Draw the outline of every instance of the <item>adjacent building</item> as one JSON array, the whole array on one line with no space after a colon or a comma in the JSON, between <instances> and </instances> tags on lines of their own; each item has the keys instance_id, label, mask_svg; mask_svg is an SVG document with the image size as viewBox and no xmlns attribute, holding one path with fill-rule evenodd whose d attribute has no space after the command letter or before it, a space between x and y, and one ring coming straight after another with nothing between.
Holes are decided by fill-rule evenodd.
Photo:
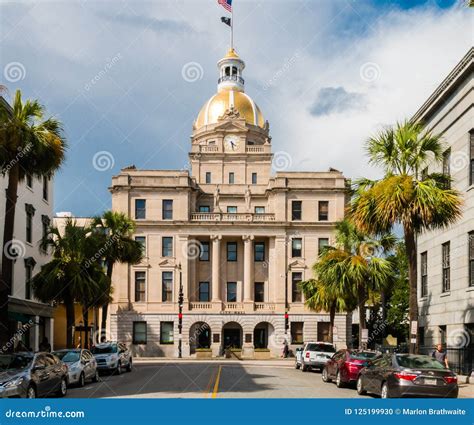
<instances>
[{"instance_id":1,"label":"adjacent building","mask_svg":"<svg viewBox=\"0 0 474 425\"><path fill-rule=\"evenodd\" d=\"M112 210L123 212L136 221L135 238L143 244L144 260L136 266L117 264L113 274L114 300L110 309L110 336L130 343L137 356L176 356L180 338L184 357L205 352L217 357L228 347L248 358L267 353L272 356L279 356L285 340L296 346L304 341L328 339L329 315L325 312L311 312L306 307L298 283L313 276L311 268L323 246L332 243L334 224L343 218L347 199L347 182L342 173L334 169L324 172L295 172L283 171L291 159L286 152L273 153L268 123L256 103L245 93L243 76L244 62L232 48L218 63L218 91L204 104L193 125L189 157L189 170L140 170L131 165L112 178ZM338 348L345 347L351 332L350 316L339 313L336 318L335 341ZM182 332L178 329L180 295L183 303Z\"/></svg>"},{"instance_id":2,"label":"adjacent building","mask_svg":"<svg viewBox=\"0 0 474 425\"><path fill-rule=\"evenodd\" d=\"M47 337L52 346L54 342L54 330L53 307L48 304L41 303L36 300L30 284L30 280L50 258L49 253L40 249L40 241L47 230L51 220L53 208L53 181L47 177L39 179L29 176L18 185L18 195L15 214L15 221L14 238L10 244L3 249L14 258L12 292L9 298L9 323L10 333L16 335L15 345L20 339L26 347L37 350L43 338ZM8 183L8 174L0 177L0 205L1 217L5 218L5 193ZM4 98L0 96L0 101L10 110L10 106ZM0 240L3 241L3 219L0 228Z\"/></svg>"},{"instance_id":3,"label":"adjacent building","mask_svg":"<svg viewBox=\"0 0 474 425\"><path fill-rule=\"evenodd\" d=\"M474 349L474 48L472 48L446 78L412 118L421 121L433 132L442 134L446 147L442 164L438 167L431 166L425 171L449 174L453 180L452 186L460 192L463 198L463 216L457 223L444 230L425 232L418 237L419 317L420 345L432 345L440 342L451 347L464 347L471 345Z\"/></svg>"}]
</instances>

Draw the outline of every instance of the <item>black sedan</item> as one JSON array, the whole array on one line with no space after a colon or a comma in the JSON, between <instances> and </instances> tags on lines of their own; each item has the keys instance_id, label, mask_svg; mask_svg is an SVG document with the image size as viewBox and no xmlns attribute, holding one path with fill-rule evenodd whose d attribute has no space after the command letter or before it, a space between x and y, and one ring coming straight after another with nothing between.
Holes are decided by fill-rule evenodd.
<instances>
[{"instance_id":1,"label":"black sedan","mask_svg":"<svg viewBox=\"0 0 474 425\"><path fill-rule=\"evenodd\" d=\"M0 398L13 397L31 398L42 397L49 397L56 395L61 397L66 395L67 391L67 366L55 356L49 353L28 353L0 354Z\"/></svg>"},{"instance_id":2,"label":"black sedan","mask_svg":"<svg viewBox=\"0 0 474 425\"><path fill-rule=\"evenodd\" d=\"M458 398L458 387L456 375L435 359L429 356L423 355L401 354L386 354L370 362L368 366L362 370L357 382L357 393L362 395L368 392L379 395L383 398L406 397L441 397Z\"/></svg>"}]
</instances>

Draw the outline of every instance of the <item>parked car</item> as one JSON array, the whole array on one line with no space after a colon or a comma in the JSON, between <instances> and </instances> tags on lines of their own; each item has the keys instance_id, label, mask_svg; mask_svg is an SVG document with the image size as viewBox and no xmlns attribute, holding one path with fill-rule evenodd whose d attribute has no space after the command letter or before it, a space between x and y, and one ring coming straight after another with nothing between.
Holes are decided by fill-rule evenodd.
<instances>
[{"instance_id":1,"label":"parked car","mask_svg":"<svg viewBox=\"0 0 474 425\"><path fill-rule=\"evenodd\" d=\"M330 382L334 379L337 387L340 388L348 384L352 384L356 382L362 369L369 364L367 363L379 354L375 351L343 349L335 353L332 357L326 364L322 372L322 380L325 382Z\"/></svg>"},{"instance_id":2,"label":"parked car","mask_svg":"<svg viewBox=\"0 0 474 425\"><path fill-rule=\"evenodd\" d=\"M65 349L63 350L55 351L54 354L68 366L68 384L71 385L76 384L83 388L87 380L91 380L93 382L99 382L99 377L96 360L90 351L86 349Z\"/></svg>"},{"instance_id":3,"label":"parked car","mask_svg":"<svg viewBox=\"0 0 474 425\"><path fill-rule=\"evenodd\" d=\"M67 366L54 355L49 353L40 352L35 354L24 352L26 353L0 354L0 397L18 397L27 398L46 397L56 395L61 397L66 395L67 391Z\"/></svg>"},{"instance_id":4,"label":"parked car","mask_svg":"<svg viewBox=\"0 0 474 425\"><path fill-rule=\"evenodd\" d=\"M325 342L309 342L304 345L303 350L297 350L295 358L295 368L300 369L304 372L311 369L317 369L322 370L327 362L336 351L333 344Z\"/></svg>"},{"instance_id":5,"label":"parked car","mask_svg":"<svg viewBox=\"0 0 474 425\"><path fill-rule=\"evenodd\" d=\"M91 351L95 358L97 363L97 367L99 371L108 371L120 374L122 373L122 369L125 368L127 372L132 372L132 354L125 344L117 342L106 342L95 345L91 350Z\"/></svg>"},{"instance_id":6,"label":"parked car","mask_svg":"<svg viewBox=\"0 0 474 425\"><path fill-rule=\"evenodd\" d=\"M457 376L442 364L430 356L407 354L387 354L370 361L368 366L362 370L357 382L357 392L361 395L367 392L378 394L383 398L404 397L444 397L457 398L458 394Z\"/></svg>"}]
</instances>

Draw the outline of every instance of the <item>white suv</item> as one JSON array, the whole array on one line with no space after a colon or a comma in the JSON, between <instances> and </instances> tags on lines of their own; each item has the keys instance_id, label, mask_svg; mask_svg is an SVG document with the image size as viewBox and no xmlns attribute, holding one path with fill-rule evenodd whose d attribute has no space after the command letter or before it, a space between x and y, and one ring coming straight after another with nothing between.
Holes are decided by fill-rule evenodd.
<instances>
[{"instance_id":1,"label":"white suv","mask_svg":"<svg viewBox=\"0 0 474 425\"><path fill-rule=\"evenodd\" d=\"M304 372L310 369L317 369L322 370L327 362L336 351L335 347L333 344L325 342L309 342L304 345L303 349L297 350L296 354L295 367L296 369L300 369Z\"/></svg>"},{"instance_id":2,"label":"white suv","mask_svg":"<svg viewBox=\"0 0 474 425\"><path fill-rule=\"evenodd\" d=\"M125 368L127 372L132 372L132 357L131 353L125 344L116 342L107 342L98 344L92 347L91 351L95 358L97 363L97 369L100 371L110 371L119 374L122 372L122 368Z\"/></svg>"}]
</instances>

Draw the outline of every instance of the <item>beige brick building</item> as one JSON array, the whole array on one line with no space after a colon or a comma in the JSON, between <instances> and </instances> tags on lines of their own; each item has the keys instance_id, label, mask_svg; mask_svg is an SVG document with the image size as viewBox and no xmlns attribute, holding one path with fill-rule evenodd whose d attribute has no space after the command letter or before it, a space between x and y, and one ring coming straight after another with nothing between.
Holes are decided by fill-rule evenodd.
<instances>
[{"instance_id":1,"label":"beige brick building","mask_svg":"<svg viewBox=\"0 0 474 425\"><path fill-rule=\"evenodd\" d=\"M178 319L180 286L184 297L182 338L183 356L206 351L214 356L220 355L225 347L241 348L243 357L253 357L256 352L279 356L285 339L294 345L309 340L323 340L327 337L329 316L324 312L316 313L306 309L297 282L312 277L311 267L317 257L319 248L331 242L335 222L343 218L347 199L346 180L341 172L332 169L326 172L284 172L291 159L284 151L273 154L268 124L256 104L244 91L243 69L245 65L232 49L218 63L218 92L204 104L193 126L189 157L190 171L123 169L112 181L112 210L124 212L137 221L136 238L144 244L145 256L143 262L137 266L118 265L114 272L114 300L111 306L110 329L112 337L131 343L138 356L176 356L179 338ZM338 347L344 347L350 335L350 318L341 313L336 319L335 340ZM285 314L288 314L288 329L285 329Z\"/></svg>"}]
</instances>

